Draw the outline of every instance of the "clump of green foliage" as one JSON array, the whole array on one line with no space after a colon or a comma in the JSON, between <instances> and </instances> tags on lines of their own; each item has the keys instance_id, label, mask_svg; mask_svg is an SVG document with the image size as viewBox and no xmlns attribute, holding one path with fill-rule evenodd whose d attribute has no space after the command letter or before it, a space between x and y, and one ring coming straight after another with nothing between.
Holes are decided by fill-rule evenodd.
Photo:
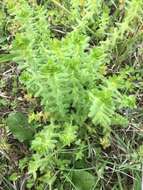
<instances>
[{"instance_id":1,"label":"clump of green foliage","mask_svg":"<svg viewBox=\"0 0 143 190\"><path fill-rule=\"evenodd\" d=\"M83 0L76 1L72 0L68 2L52 0L48 1L4 0L3 5L7 11L9 22L7 27L12 39L11 44L8 48L9 55L5 59L16 62L21 72L19 80L23 84L30 95L39 99L43 111L47 113L46 122L39 125L32 131L26 136L26 132L30 128L24 129L29 125L21 127L22 135L17 128L12 126L11 130L19 141L23 141L27 138L30 143L30 148L31 155L26 157L21 161L19 166L22 173L27 169L29 176L27 184L28 189L34 188L37 190L50 189L76 189L80 190L97 189L106 189L106 185L103 181L105 170L110 171L112 162L104 161L104 150L112 148L114 141L113 134L124 147L125 145L117 136L115 130L127 127L130 121L129 115L137 106L134 92L137 88L132 77L135 73L135 59L131 58L135 47L142 37L142 32L140 28L141 22L143 4L142 0L133 0L125 2L114 2ZM117 174L119 184L114 183L114 189L118 188L123 189L121 181L121 176ZM131 162L138 159L136 154L129 159ZM84 184L85 179L90 183ZM6 60L2 57L1 62ZM123 148L124 153L127 148Z\"/></svg>"}]
</instances>

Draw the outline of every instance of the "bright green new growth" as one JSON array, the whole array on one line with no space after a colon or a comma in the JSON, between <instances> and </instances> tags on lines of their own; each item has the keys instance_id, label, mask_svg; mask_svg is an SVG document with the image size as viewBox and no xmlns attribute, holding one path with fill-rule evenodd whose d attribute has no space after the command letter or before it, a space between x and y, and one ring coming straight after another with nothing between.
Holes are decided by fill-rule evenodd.
<instances>
[{"instance_id":1,"label":"bright green new growth","mask_svg":"<svg viewBox=\"0 0 143 190\"><path fill-rule=\"evenodd\" d=\"M37 190L46 187L43 185L48 184L50 190L58 178L65 179L78 189L84 189L76 182L71 182L72 178L69 174L77 160L81 160L88 154L84 149L88 141L86 137L89 129L85 128L84 134L82 131L87 124L91 131L96 131L98 128L107 141L103 148L110 146L110 135L112 131L112 126L128 126L128 120L125 116L124 109L130 110L136 107L135 102L135 97L129 93L134 88L130 79L133 69L128 66L124 66L117 73L113 74L108 73L108 67L110 68L113 62L112 56L118 47L118 44L122 44L126 38L127 34L132 30L134 22L142 12L142 0L137 0L127 1L126 12L122 22L118 22L111 26L110 9L102 0L98 2L89 0L85 1L85 5L79 4L83 1L70 1L71 6L68 11L66 2L64 6L56 1L49 1L42 6L28 4L27 0L19 0L16 7L11 1L8 2L7 7L10 15L12 16L10 25L17 24L17 28L13 35L12 47L10 47L10 53L13 58L12 60L18 63L22 73L20 79L30 93L35 97L39 98L44 109L49 115L48 123L41 131L36 134L34 139L31 144L31 149L33 153L28 164L28 172L34 176L28 184L30 189L36 180ZM49 20L53 15L52 11L47 12L45 6L51 4L54 6L60 7L63 12L63 19L67 20L67 31L69 27L71 32L67 32L62 36L56 36L52 28ZM72 156L68 157L64 152L68 151L69 147L73 148ZM92 181L91 186L94 186L92 175L88 173L89 177ZM55 26L60 20L56 15ZM92 44L92 39L96 38L94 47Z\"/></svg>"},{"instance_id":2,"label":"bright green new growth","mask_svg":"<svg viewBox=\"0 0 143 190\"><path fill-rule=\"evenodd\" d=\"M129 75L128 71L122 73L114 76L106 77L106 67L105 63L110 60L106 51L107 45L109 49L111 44L105 43L109 41L115 41L115 36L112 37L106 40L103 46L98 45L97 47L90 49L89 44L89 37L79 29L72 31L64 38L60 39L52 38L47 24L45 12L42 8L38 7L33 10L25 3L27 13L23 17L23 11L19 9L15 18L17 22L22 21L22 25L13 42L13 46L11 52L15 55L14 60L20 62L20 67L25 69L20 79L26 84L28 90L36 97L41 97L41 103L45 108L46 111L50 113L52 120L57 121L74 123L80 125L90 117L93 118L93 123L109 127L112 123L112 119L117 115L118 107L129 107L128 103L122 106L122 95L126 90L126 86L124 84ZM124 22L122 26L115 34L118 35L127 29L123 28ZM130 18L130 21L134 18Z\"/></svg>"}]
</instances>

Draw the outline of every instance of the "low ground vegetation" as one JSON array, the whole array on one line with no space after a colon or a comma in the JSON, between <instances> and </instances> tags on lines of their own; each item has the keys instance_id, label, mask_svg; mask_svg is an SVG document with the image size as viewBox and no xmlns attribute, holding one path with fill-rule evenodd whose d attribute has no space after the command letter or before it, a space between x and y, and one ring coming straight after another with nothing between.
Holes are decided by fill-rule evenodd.
<instances>
[{"instance_id":1,"label":"low ground vegetation","mask_svg":"<svg viewBox=\"0 0 143 190\"><path fill-rule=\"evenodd\" d=\"M143 0L116 0L112 1L100 0L71 0L67 1L61 0L1 0L0 5L0 190L25 190L29 189L38 190L133 190L141 190L143 147L142 119L143 113L142 107L143 103L143 51Z\"/></svg>"}]
</instances>

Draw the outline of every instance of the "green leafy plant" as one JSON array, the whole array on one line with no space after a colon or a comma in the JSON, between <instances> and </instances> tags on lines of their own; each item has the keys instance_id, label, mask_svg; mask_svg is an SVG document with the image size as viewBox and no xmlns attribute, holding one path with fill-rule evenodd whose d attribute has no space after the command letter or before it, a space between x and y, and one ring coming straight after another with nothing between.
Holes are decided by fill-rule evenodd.
<instances>
[{"instance_id":1,"label":"green leafy plant","mask_svg":"<svg viewBox=\"0 0 143 190\"><path fill-rule=\"evenodd\" d=\"M27 117L22 113L20 112L14 112L16 113L12 113L8 116L7 120L7 124L9 128L12 133L20 142L27 141L27 142L33 139L34 132L34 128L33 130L32 127L29 126Z\"/></svg>"},{"instance_id":2,"label":"green leafy plant","mask_svg":"<svg viewBox=\"0 0 143 190\"><path fill-rule=\"evenodd\" d=\"M108 154L103 152L108 148L112 148L112 143L115 137L114 130L120 126L125 127L129 124L128 116L132 109L136 109L136 98L133 93L136 87L131 76L136 72L131 62L135 62L131 55L134 53L133 48L137 42L129 36L136 34L138 41L141 37L141 33L138 29L141 22L142 11L143 5L142 0L132 0L125 3L118 2L94 1L89 0L81 1L72 0L68 2L51 0L38 3L36 1L16 0L5 0L4 5L9 16L9 21L8 28L12 39L11 44L8 48L9 54L1 56L0 62L12 61L17 63L21 72L19 79L29 93L40 101L40 108L48 114L46 122L41 124L37 131L33 131L29 125L26 117L20 113L13 113L9 115L7 124L15 137L22 142L26 141L31 142L31 156L24 158L21 169L23 172L27 169L30 176L27 185L28 189L34 188L38 190L59 188L60 189L71 189L86 190L98 187L105 189L105 186L102 181L104 170L116 169L122 172L122 167L115 166L110 167L115 161L111 162L104 159ZM119 151L126 153L130 150L119 138ZM119 186L122 188L121 177L117 175L119 183L115 188ZM89 167L94 169L91 171L85 171ZM124 171L127 168L123 163ZM120 15L119 5L122 10ZM116 150L115 155L110 157L116 158ZM129 55L130 61L127 60ZM87 184L84 180L88 180Z\"/></svg>"},{"instance_id":3,"label":"green leafy plant","mask_svg":"<svg viewBox=\"0 0 143 190\"><path fill-rule=\"evenodd\" d=\"M94 187L96 181L95 177L88 172L86 171L73 171L72 176L72 181L76 188L76 189L81 190L88 190L86 189L90 190L95 188Z\"/></svg>"}]
</instances>

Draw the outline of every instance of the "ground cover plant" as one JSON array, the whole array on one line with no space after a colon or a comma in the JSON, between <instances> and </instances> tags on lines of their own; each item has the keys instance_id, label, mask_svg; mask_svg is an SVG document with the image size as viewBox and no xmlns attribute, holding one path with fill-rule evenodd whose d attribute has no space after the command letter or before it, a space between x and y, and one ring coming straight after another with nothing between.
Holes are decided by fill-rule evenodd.
<instances>
[{"instance_id":1,"label":"ground cover plant","mask_svg":"<svg viewBox=\"0 0 143 190\"><path fill-rule=\"evenodd\" d=\"M0 189L5 190L9 189L20 190L32 189L39 190L106 190L137 190L141 189L143 147L142 142L143 138L142 127L142 100L143 88L142 75L143 19L143 0L112 1L98 0L72 0L68 1L60 0L1 0L0 5L0 72L0 113L1 117L0 130Z\"/></svg>"}]
</instances>

